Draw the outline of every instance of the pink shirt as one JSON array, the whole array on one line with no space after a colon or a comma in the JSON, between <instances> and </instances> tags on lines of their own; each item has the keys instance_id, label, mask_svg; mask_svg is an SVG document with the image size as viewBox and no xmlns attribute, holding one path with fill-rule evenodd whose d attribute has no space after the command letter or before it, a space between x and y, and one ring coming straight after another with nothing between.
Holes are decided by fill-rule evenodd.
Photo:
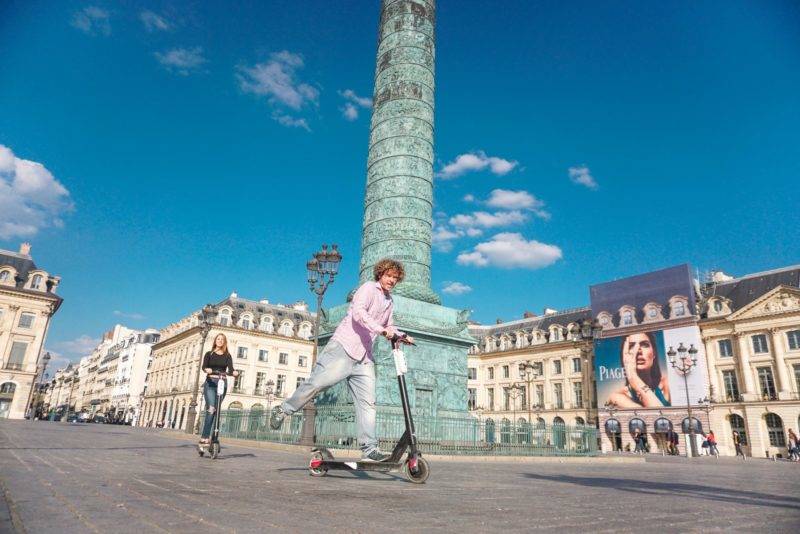
<instances>
[{"instance_id":1,"label":"pink shirt","mask_svg":"<svg viewBox=\"0 0 800 534\"><path fill-rule=\"evenodd\" d=\"M331 340L339 343L351 358L360 361L365 357L369 360L373 360L372 349L375 338L385 330L391 333L397 333L392 321L393 302L391 296L385 292L377 281L371 281L363 284L354 295L346 316L337 328Z\"/></svg>"}]
</instances>

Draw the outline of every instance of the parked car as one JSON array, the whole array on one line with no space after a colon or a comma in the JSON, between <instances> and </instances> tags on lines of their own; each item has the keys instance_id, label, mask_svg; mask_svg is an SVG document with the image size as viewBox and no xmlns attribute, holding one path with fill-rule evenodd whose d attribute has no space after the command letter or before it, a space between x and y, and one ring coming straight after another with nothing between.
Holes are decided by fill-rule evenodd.
<instances>
[{"instance_id":1,"label":"parked car","mask_svg":"<svg viewBox=\"0 0 800 534\"><path fill-rule=\"evenodd\" d=\"M107 421L106 417L102 414L95 414L92 420L93 423L106 423Z\"/></svg>"},{"instance_id":2,"label":"parked car","mask_svg":"<svg viewBox=\"0 0 800 534\"><path fill-rule=\"evenodd\" d=\"M78 422L86 423L91 421L92 417L88 412L80 412L78 415Z\"/></svg>"},{"instance_id":3,"label":"parked car","mask_svg":"<svg viewBox=\"0 0 800 534\"><path fill-rule=\"evenodd\" d=\"M70 413L67 418L67 422L73 423L78 421L79 414L75 413Z\"/></svg>"}]
</instances>

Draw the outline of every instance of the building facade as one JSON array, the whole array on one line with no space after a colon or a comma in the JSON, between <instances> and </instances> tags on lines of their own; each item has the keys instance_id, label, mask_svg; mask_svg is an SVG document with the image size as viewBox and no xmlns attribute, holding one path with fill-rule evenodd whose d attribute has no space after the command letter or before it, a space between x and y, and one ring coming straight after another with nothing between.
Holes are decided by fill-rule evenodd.
<instances>
[{"instance_id":1,"label":"building facade","mask_svg":"<svg viewBox=\"0 0 800 534\"><path fill-rule=\"evenodd\" d=\"M470 325L469 332L479 342L470 349L468 357L468 398L470 413L481 418L500 433L504 427L514 425L537 424L574 426L595 425L597 416L594 391L594 376L592 372L591 328L587 329L591 316L589 307L559 312L547 308L541 317L526 312L524 319L490 325ZM527 366L528 372L520 371L520 364Z\"/></svg>"},{"instance_id":2,"label":"building facade","mask_svg":"<svg viewBox=\"0 0 800 534\"><path fill-rule=\"evenodd\" d=\"M17 253L0 249L0 418L20 419L26 417L36 378L41 371L43 348L52 317L60 307L62 300L55 292L61 279L37 267L30 255L30 245L24 242Z\"/></svg>"},{"instance_id":3,"label":"building facade","mask_svg":"<svg viewBox=\"0 0 800 534\"><path fill-rule=\"evenodd\" d=\"M314 316L302 302L289 306L271 304L265 300L257 301L240 298L234 293L213 307L214 321L204 341L199 316L201 312L196 312L161 330L160 341L153 346L152 359L139 425L183 428L186 415L193 398L198 401L198 416L204 408L202 396L203 376L200 377L198 390L194 386L203 355L210 349L217 334L226 334L235 369L240 371L224 401L223 410L268 410L272 405L291 395L299 384L308 377L313 349L313 332Z\"/></svg>"}]
</instances>

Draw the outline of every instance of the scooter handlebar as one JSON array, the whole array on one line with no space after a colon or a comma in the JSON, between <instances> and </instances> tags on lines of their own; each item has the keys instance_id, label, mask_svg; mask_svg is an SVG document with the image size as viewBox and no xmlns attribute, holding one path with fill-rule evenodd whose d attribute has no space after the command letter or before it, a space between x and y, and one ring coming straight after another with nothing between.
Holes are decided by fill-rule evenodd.
<instances>
[{"instance_id":1,"label":"scooter handlebar","mask_svg":"<svg viewBox=\"0 0 800 534\"><path fill-rule=\"evenodd\" d=\"M407 344L416 346L414 343L407 341L407 334L400 334L402 335L395 334L391 339L391 344L393 348L398 348L401 343Z\"/></svg>"}]
</instances>

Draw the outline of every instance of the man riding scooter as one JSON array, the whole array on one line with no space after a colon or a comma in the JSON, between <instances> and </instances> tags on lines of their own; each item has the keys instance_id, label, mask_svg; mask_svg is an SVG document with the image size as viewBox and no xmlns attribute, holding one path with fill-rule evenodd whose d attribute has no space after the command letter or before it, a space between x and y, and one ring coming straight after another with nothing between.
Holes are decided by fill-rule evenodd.
<instances>
[{"instance_id":1,"label":"man riding scooter","mask_svg":"<svg viewBox=\"0 0 800 534\"><path fill-rule=\"evenodd\" d=\"M398 331L392 323L393 303L390 293L404 277L404 268L400 262L390 259L381 259L374 267L374 281L365 282L355 293L346 316L337 328L331 339L321 352L309 378L299 386L291 397L273 409L270 420L270 426L277 431L285 417L298 411L319 393L345 379L354 401L359 444L362 452L362 461L383 462L391 456L379 450L376 434L375 386L376 382L372 350L373 344L378 334L388 339L397 338L403 343L410 344L414 342L413 338Z\"/></svg>"}]
</instances>

